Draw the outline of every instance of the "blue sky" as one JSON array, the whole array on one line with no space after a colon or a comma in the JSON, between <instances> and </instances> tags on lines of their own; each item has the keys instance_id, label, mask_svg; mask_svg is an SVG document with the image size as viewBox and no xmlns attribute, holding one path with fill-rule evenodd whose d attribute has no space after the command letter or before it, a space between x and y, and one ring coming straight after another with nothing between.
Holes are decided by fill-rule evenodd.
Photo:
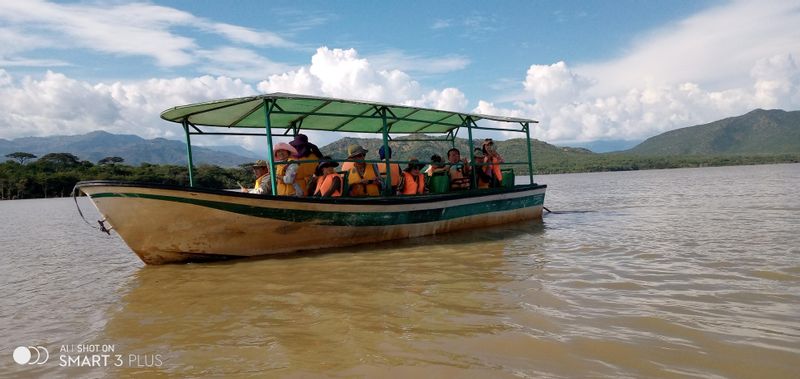
<instances>
[{"instance_id":1,"label":"blue sky","mask_svg":"<svg viewBox=\"0 0 800 379\"><path fill-rule=\"evenodd\" d=\"M608 140L639 140L669 130L745 113L755 108L800 109L800 71L796 62L800 53L800 1L498 1L417 1L395 2L341 1L264 1L51 2L33 0L0 3L0 97L0 138L83 133L98 129L147 137L180 138L179 128L159 120L158 112L171 106L199 101L278 91L382 101L482 113L530 117L542 121L534 136L552 143L571 144ZM259 143L245 140L250 148ZM317 136L329 141L336 136Z\"/></svg>"}]
</instances>

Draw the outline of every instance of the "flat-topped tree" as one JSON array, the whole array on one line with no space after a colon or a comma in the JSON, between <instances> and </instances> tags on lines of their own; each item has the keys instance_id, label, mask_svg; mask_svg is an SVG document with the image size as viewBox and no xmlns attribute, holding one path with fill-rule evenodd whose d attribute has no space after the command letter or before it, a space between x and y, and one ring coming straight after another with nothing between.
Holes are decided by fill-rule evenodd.
<instances>
[{"instance_id":1,"label":"flat-topped tree","mask_svg":"<svg viewBox=\"0 0 800 379\"><path fill-rule=\"evenodd\" d=\"M19 162L17 163L23 164L28 160L35 159L38 157L37 156L33 154L25 152L16 152L5 155L5 157L16 160Z\"/></svg>"}]
</instances>

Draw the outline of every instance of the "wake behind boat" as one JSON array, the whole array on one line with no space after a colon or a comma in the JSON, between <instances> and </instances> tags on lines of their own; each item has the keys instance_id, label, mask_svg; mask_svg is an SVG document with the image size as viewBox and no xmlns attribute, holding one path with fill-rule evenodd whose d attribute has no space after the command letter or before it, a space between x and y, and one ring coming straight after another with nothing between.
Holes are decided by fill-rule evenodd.
<instances>
[{"instance_id":1,"label":"wake behind boat","mask_svg":"<svg viewBox=\"0 0 800 379\"><path fill-rule=\"evenodd\" d=\"M533 183L530 127L534 120L463 113L379 103L276 93L271 94L188 105L172 108L162 113L162 119L181 123L186 134L190 187L183 187L110 181L90 181L77 183L76 188L88 195L104 219L102 225L108 224L146 264L160 264L257 256L395 240L541 218L546 186ZM503 165L527 165L531 185L513 185L513 171L500 188L479 189L473 172L468 189L412 196L391 195L387 187L378 197L298 197L276 195L276 163L273 159L272 137L294 136L305 130L359 133L381 133L386 149L395 135L417 134L429 140L445 140L454 143L460 131L467 131L470 147L470 162L474 162L472 131L476 129L524 132L528 142L528 162L508 162ZM272 194L252 194L193 187L191 141L193 135L255 135L265 137L268 148ZM407 162L387 158L366 162L384 164ZM391 182L391 170L387 170L387 182ZM481 121L491 126L477 125ZM437 139L428 136L443 135Z\"/></svg>"}]
</instances>

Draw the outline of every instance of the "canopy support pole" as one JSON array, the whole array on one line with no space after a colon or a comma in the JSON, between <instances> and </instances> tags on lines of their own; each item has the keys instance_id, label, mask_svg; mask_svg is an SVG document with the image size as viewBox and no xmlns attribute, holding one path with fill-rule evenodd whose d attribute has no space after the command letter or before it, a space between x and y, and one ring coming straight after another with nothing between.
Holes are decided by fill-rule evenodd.
<instances>
[{"instance_id":1,"label":"canopy support pole","mask_svg":"<svg viewBox=\"0 0 800 379\"><path fill-rule=\"evenodd\" d=\"M384 161L386 172L386 183L384 183L384 196L388 196L392 195L391 191L392 187L391 185L392 181L392 172L391 167L389 161L389 155L390 149L388 145L389 138L387 118L386 111L386 107L382 107L380 111L382 122L383 147L384 151ZM375 174L380 175L380 172Z\"/></svg>"},{"instance_id":2,"label":"canopy support pole","mask_svg":"<svg viewBox=\"0 0 800 379\"><path fill-rule=\"evenodd\" d=\"M533 166L532 151L530 135L530 125L526 121L523 125L526 135L528 161L528 165L529 175L530 184L534 184L533 177Z\"/></svg>"},{"instance_id":3,"label":"canopy support pole","mask_svg":"<svg viewBox=\"0 0 800 379\"><path fill-rule=\"evenodd\" d=\"M188 166L189 187L194 187L193 174L193 158L192 154L191 143L188 120L184 117L182 124L185 132L187 152Z\"/></svg>"},{"instance_id":4,"label":"canopy support pole","mask_svg":"<svg viewBox=\"0 0 800 379\"><path fill-rule=\"evenodd\" d=\"M275 167L272 136L270 121L270 116L273 105L274 107L274 102L268 99L264 99L265 117L265 127L267 140L268 160L270 171L271 194L276 195L277 184Z\"/></svg>"},{"instance_id":5,"label":"canopy support pole","mask_svg":"<svg viewBox=\"0 0 800 379\"><path fill-rule=\"evenodd\" d=\"M463 122L463 124L466 124L468 133L468 143L469 149L470 163L473 167L470 167L471 175L470 174L471 189L477 189L477 177L476 170L484 168L481 166L475 166L474 147L473 137L472 130L472 119L468 116Z\"/></svg>"}]
</instances>

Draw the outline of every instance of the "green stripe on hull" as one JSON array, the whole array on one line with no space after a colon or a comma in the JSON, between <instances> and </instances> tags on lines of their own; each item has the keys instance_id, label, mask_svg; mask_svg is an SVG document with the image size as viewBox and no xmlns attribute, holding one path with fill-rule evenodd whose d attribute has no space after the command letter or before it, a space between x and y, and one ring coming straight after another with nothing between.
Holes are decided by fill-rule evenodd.
<instances>
[{"instance_id":1,"label":"green stripe on hull","mask_svg":"<svg viewBox=\"0 0 800 379\"><path fill-rule=\"evenodd\" d=\"M355 212L319 211L270 208L214 201L159 195L131 193L100 193L90 196L94 198L103 198L118 197L139 198L190 204L255 217L275 219L284 221L340 226L380 226L425 223L448 220L488 213L532 207L542 205L544 200L544 194L539 194L518 198L497 200L432 209L392 212Z\"/></svg>"}]
</instances>

